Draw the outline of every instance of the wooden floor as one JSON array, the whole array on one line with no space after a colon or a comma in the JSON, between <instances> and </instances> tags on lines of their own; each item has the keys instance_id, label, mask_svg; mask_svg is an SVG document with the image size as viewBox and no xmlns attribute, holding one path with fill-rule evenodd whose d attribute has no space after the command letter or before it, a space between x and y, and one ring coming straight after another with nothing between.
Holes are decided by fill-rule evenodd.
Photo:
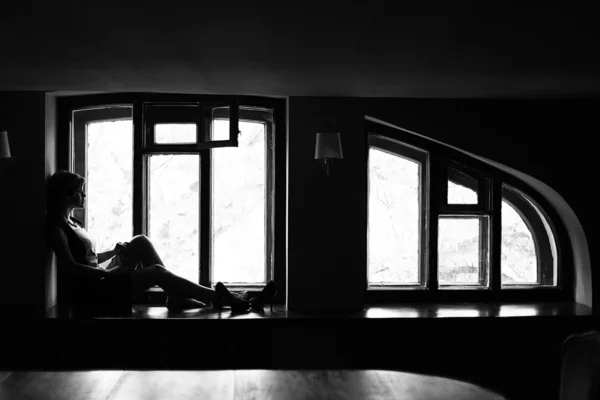
<instances>
[{"instance_id":1,"label":"wooden floor","mask_svg":"<svg viewBox=\"0 0 600 400\"><path fill-rule=\"evenodd\" d=\"M64 400L139 400L166 399L178 400L195 399L217 400L241 399L274 399L278 400L299 399L374 399L435 400L450 399L473 400L503 400L502 396L472 384L440 377L393 371L368 370L224 370L220 371L74 371L0 372L0 399L5 400L47 400L51 399Z\"/></svg>"},{"instance_id":2,"label":"wooden floor","mask_svg":"<svg viewBox=\"0 0 600 400\"><path fill-rule=\"evenodd\" d=\"M475 383L498 392L511 400L554 399L558 389L561 347L568 335L593 329L600 330L600 319L587 308L573 303L545 304L438 304L404 304L371 306L355 314L314 314L293 312L280 306L271 311L232 314L230 310L219 312L206 308L174 313L161 306L136 306L132 316L123 318L64 319L60 317L3 321L0 338L5 347L0 354L0 370L14 371L5 383L26 390L17 393L35 395L26 386L39 378L20 371L114 371L196 371L229 371L232 386L238 388L248 370L284 371L303 370L307 371L388 370L444 376ZM77 386L52 399L76 398L68 393L79 393ZM297 391L308 390L319 383L303 383ZM106 382L95 373L86 380ZM264 397L277 398L269 388ZM98 383L97 394L109 383ZM137 373L129 372L124 379L133 379ZM37 382L31 390L49 385ZM239 399L245 391L236 388ZM118 398L118 387L111 398ZM280 377L284 382L294 377ZM173 383L184 378L172 378ZM271 388L280 386L270 382ZM352 381L363 379L355 376Z\"/></svg>"}]
</instances>

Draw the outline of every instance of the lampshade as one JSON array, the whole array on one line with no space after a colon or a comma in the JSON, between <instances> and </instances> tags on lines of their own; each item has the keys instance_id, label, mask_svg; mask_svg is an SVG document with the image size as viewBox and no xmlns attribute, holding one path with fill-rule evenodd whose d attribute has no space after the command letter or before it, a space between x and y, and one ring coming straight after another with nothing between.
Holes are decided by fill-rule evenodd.
<instances>
[{"instance_id":1,"label":"lampshade","mask_svg":"<svg viewBox=\"0 0 600 400\"><path fill-rule=\"evenodd\" d=\"M10 158L11 157L9 144L8 139L8 135L7 131L0 131L0 159L6 158Z\"/></svg>"},{"instance_id":2,"label":"lampshade","mask_svg":"<svg viewBox=\"0 0 600 400\"><path fill-rule=\"evenodd\" d=\"M316 136L315 159L342 159L343 157L342 149L341 145L340 132L327 132L325 133L317 133Z\"/></svg>"}]
</instances>

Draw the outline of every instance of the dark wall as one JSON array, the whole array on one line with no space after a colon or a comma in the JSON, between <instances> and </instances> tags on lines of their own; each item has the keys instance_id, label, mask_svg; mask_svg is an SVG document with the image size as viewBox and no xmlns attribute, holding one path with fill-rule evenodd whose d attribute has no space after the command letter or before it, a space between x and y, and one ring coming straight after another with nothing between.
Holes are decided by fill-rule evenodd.
<instances>
[{"instance_id":1,"label":"dark wall","mask_svg":"<svg viewBox=\"0 0 600 400\"><path fill-rule=\"evenodd\" d=\"M45 118L46 96L43 92L0 92L0 130L8 130L11 153L15 161L14 166L0 181L0 268L2 272L0 296L0 308L9 312L17 312L23 315L42 315L45 307L45 274L46 256L43 229L45 213Z\"/></svg>"},{"instance_id":2,"label":"dark wall","mask_svg":"<svg viewBox=\"0 0 600 400\"><path fill-rule=\"evenodd\" d=\"M290 97L289 101L288 126L288 308L295 311L319 311L323 312L359 310L363 308L366 283L366 240L367 200L366 196L367 178L363 111L361 102L351 99L304 97ZM314 160L316 132L336 131L340 132L344 159L331 161L328 177L322 160Z\"/></svg>"},{"instance_id":3,"label":"dark wall","mask_svg":"<svg viewBox=\"0 0 600 400\"><path fill-rule=\"evenodd\" d=\"M585 231L589 245L592 264L593 290L596 294L600 289L600 282L593 263L598 252L594 248L595 239L597 199L593 196L597 169L597 150L593 144L595 137L600 130L600 121L597 116L600 105L599 99L512 100L378 99L368 99L366 113L372 116L501 163L532 176L547 184L559 193L573 209ZM600 306L600 296L594 296L594 306Z\"/></svg>"},{"instance_id":4,"label":"dark wall","mask_svg":"<svg viewBox=\"0 0 600 400\"><path fill-rule=\"evenodd\" d=\"M52 95L46 95L45 102L45 167L44 176L49 177L56 171L57 165L57 130L56 107L56 98ZM44 281L45 283L45 303L44 305L46 309L56 304L57 296L57 273L55 256L49 246L45 246L45 255L44 253L45 265Z\"/></svg>"}]
</instances>

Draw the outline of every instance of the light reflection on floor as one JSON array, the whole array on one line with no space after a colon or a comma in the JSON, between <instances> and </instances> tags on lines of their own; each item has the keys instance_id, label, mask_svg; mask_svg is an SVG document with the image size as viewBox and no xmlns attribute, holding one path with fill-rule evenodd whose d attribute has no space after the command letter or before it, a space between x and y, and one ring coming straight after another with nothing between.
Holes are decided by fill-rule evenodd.
<instances>
[{"instance_id":1,"label":"light reflection on floor","mask_svg":"<svg viewBox=\"0 0 600 400\"><path fill-rule=\"evenodd\" d=\"M5 371L8 375L0 384L0 399L75 399L79 400L96 399L129 400L144 399L261 399L266 398L291 399L335 398L353 400L372 398L380 399L433 400L455 399L474 400L504 400L503 396L473 383L439 376L387 370L358 370L336 369L310 370L207 370L203 371L127 370L108 371L104 370L80 371Z\"/></svg>"}]
</instances>

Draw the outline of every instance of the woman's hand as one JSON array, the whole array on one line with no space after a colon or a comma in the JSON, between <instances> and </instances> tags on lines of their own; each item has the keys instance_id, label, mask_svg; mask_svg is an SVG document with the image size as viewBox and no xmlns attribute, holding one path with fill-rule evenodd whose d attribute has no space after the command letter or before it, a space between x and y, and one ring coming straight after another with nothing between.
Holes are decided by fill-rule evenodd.
<instances>
[{"instance_id":1,"label":"woman's hand","mask_svg":"<svg viewBox=\"0 0 600 400\"><path fill-rule=\"evenodd\" d=\"M127 244L122 242L117 242L113 250L111 251L115 254L113 255L118 255L125 252L127 249Z\"/></svg>"},{"instance_id":2,"label":"woman's hand","mask_svg":"<svg viewBox=\"0 0 600 400\"><path fill-rule=\"evenodd\" d=\"M123 254L126 253L127 249L127 243L119 242L118 242L112 250L110 250L103 252L98 253L98 263L101 264L108 260L112 258Z\"/></svg>"}]
</instances>

